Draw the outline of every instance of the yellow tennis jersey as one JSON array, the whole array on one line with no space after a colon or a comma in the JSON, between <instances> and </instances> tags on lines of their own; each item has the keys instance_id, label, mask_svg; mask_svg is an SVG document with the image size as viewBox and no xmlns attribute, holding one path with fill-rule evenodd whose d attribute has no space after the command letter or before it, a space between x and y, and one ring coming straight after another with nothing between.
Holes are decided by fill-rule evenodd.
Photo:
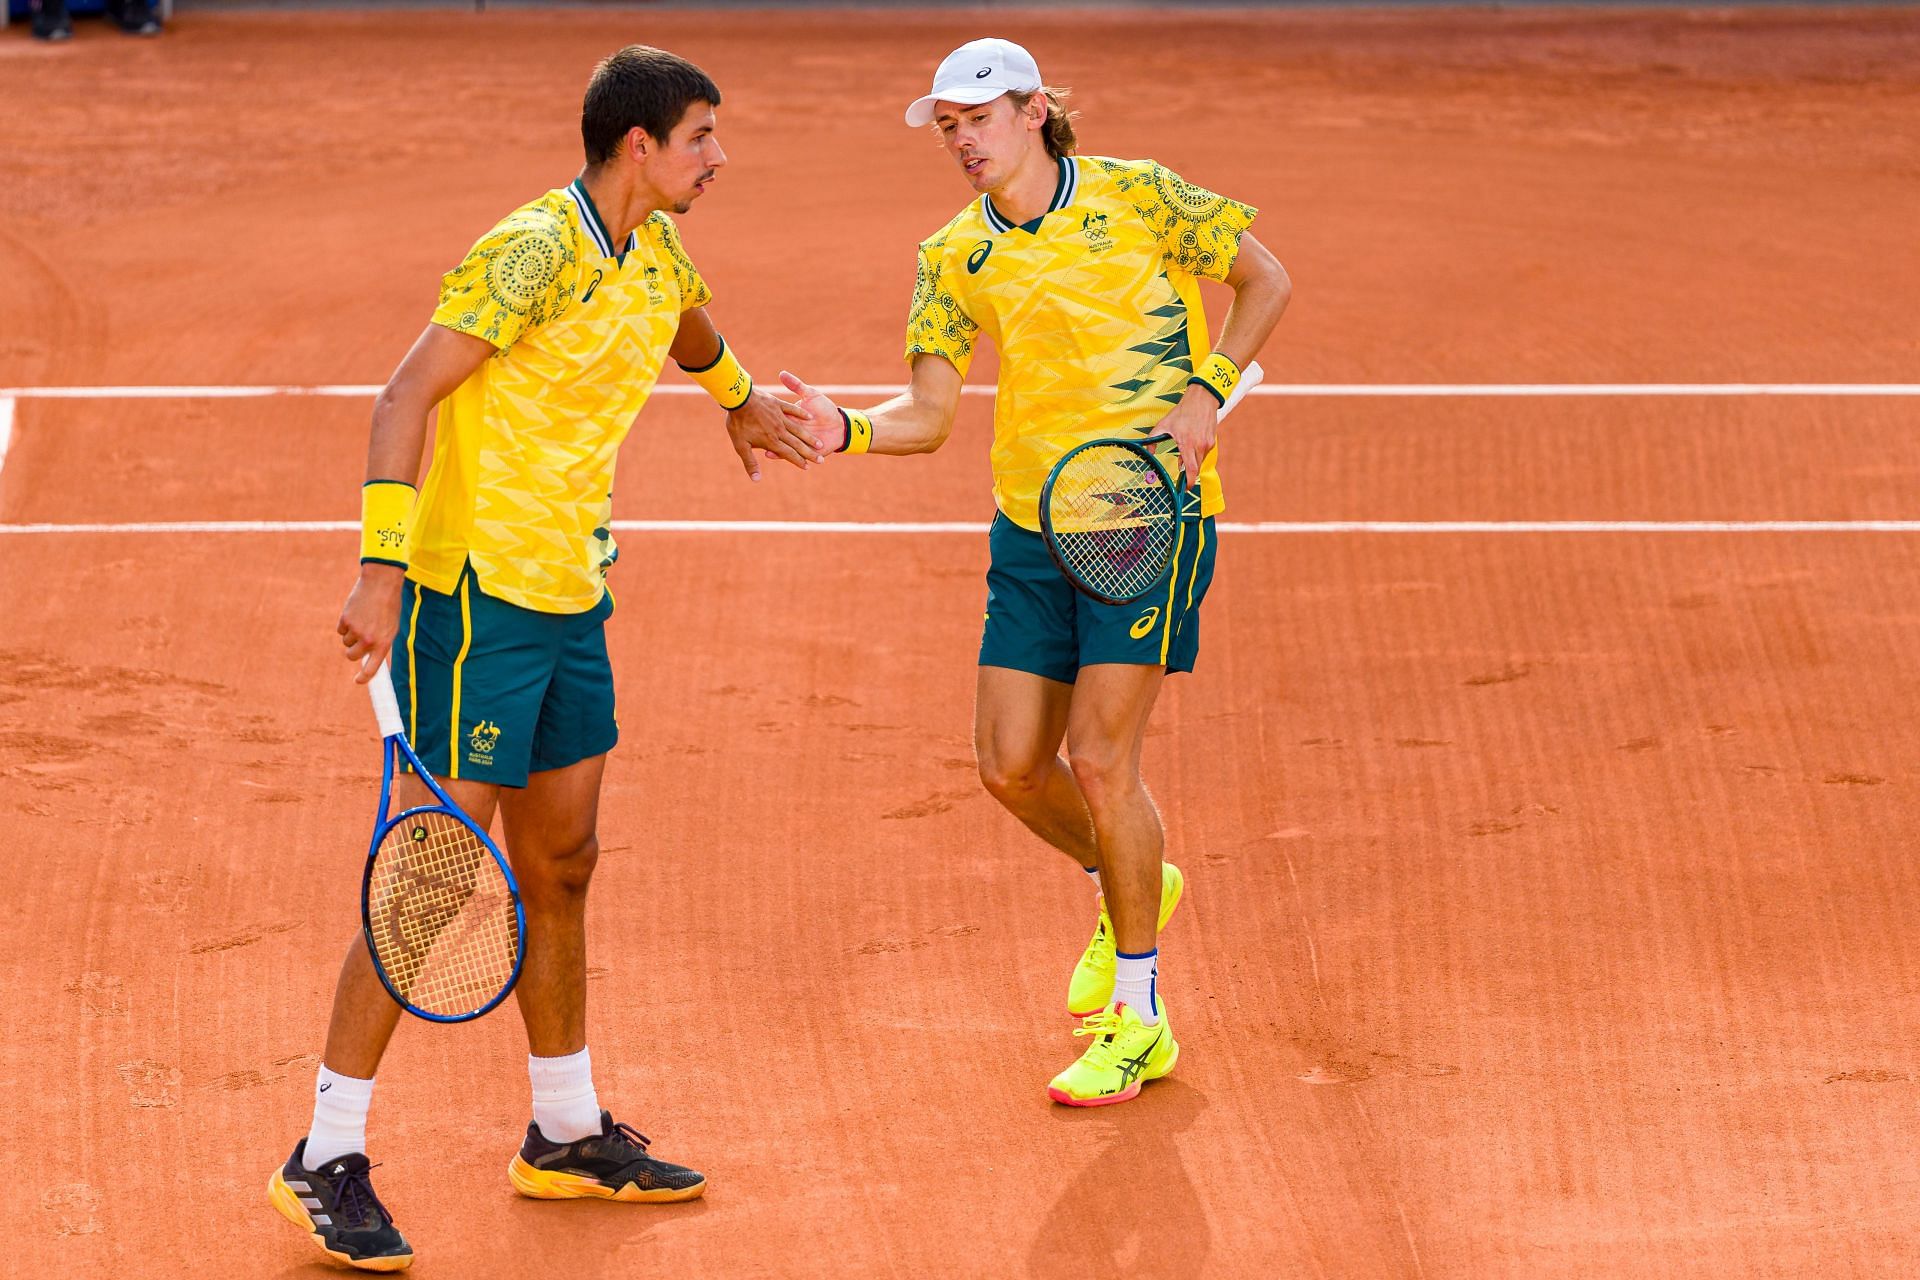
<instances>
[{"instance_id":1,"label":"yellow tennis jersey","mask_svg":"<svg viewBox=\"0 0 1920 1280\"><path fill-rule=\"evenodd\" d=\"M610 532L612 487L617 450L655 385L684 311L707 304L711 294L683 250L671 219L657 211L617 249L583 185L578 181L515 210L483 237L445 278L432 322L491 342L497 352L440 405L433 457L414 516L410 577L439 592L451 592L469 559L482 591L516 605L552 613L582 613L599 603L616 549Z\"/></svg>"},{"instance_id":2,"label":"yellow tennis jersey","mask_svg":"<svg viewBox=\"0 0 1920 1280\"><path fill-rule=\"evenodd\" d=\"M1196 364L1209 355L1209 337L1196 279L1224 280L1237 256L1241 236L1256 216L1256 209L1190 184L1154 162L1070 156L1059 161L1059 179L1050 210L1028 224L1013 226L984 195L920 247L918 276L907 328L906 358L929 354L946 358L965 375L980 333L992 337L1001 354L992 460L996 504L1012 521L1036 531L1038 494L1052 465L1073 446L1091 439L1147 433L1181 399ZM1215 450L1201 467L1202 511L1211 516L1224 508Z\"/></svg>"}]
</instances>

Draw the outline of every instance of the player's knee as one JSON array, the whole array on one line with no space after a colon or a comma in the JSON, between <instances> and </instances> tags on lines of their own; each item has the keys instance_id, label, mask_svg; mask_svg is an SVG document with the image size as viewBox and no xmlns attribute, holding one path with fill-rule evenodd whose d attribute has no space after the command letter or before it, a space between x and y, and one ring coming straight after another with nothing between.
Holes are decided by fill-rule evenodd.
<instances>
[{"instance_id":1,"label":"player's knee","mask_svg":"<svg viewBox=\"0 0 1920 1280\"><path fill-rule=\"evenodd\" d=\"M1015 809L1038 795L1043 789L1051 761L1041 762L1010 758L993 752L983 751L978 754L978 770L983 786L1003 804Z\"/></svg>"},{"instance_id":2,"label":"player's knee","mask_svg":"<svg viewBox=\"0 0 1920 1280\"><path fill-rule=\"evenodd\" d=\"M1132 791L1138 784L1137 772L1130 754L1101 745L1090 748L1075 748L1070 759L1070 767L1076 782L1090 807L1096 809L1113 798Z\"/></svg>"},{"instance_id":3,"label":"player's knee","mask_svg":"<svg viewBox=\"0 0 1920 1280\"><path fill-rule=\"evenodd\" d=\"M528 882L523 886L527 892L567 896L585 894L597 863L600 848L596 836L590 835L578 845L548 853L536 860L536 865L522 878Z\"/></svg>"}]
</instances>

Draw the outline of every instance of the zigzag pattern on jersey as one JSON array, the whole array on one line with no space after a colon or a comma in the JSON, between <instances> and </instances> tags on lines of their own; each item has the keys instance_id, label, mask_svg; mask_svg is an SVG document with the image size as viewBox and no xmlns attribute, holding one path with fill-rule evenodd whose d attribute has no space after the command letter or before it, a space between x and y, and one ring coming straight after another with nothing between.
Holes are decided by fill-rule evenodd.
<instances>
[{"instance_id":1,"label":"zigzag pattern on jersey","mask_svg":"<svg viewBox=\"0 0 1920 1280\"><path fill-rule=\"evenodd\" d=\"M1184 395L1186 383L1194 371L1186 308L1176 295L1173 301L1147 312L1148 316L1165 320L1165 327L1146 341L1127 350L1146 356L1145 364L1131 377L1115 384L1115 389L1132 394L1149 393L1153 398L1170 405L1178 404Z\"/></svg>"},{"instance_id":2,"label":"zigzag pattern on jersey","mask_svg":"<svg viewBox=\"0 0 1920 1280\"><path fill-rule=\"evenodd\" d=\"M1239 239L1258 214L1253 207L1192 184L1153 161L1122 161L1099 157L1088 158L1103 171L1165 243L1170 266L1201 278L1224 280L1237 256Z\"/></svg>"}]
</instances>

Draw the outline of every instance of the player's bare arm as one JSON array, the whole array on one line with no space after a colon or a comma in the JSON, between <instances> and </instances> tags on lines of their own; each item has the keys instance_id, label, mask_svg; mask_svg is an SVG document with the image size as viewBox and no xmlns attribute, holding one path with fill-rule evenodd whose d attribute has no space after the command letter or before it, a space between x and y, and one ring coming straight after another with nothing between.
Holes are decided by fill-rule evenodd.
<instances>
[{"instance_id":1,"label":"player's bare arm","mask_svg":"<svg viewBox=\"0 0 1920 1280\"><path fill-rule=\"evenodd\" d=\"M806 428L806 416L797 406L755 386L744 403L727 413L727 432L750 480L760 479L759 452L801 468L821 460L820 450ZM705 369L722 356L722 340L704 306L685 312L669 354L684 369Z\"/></svg>"},{"instance_id":2,"label":"player's bare arm","mask_svg":"<svg viewBox=\"0 0 1920 1280\"><path fill-rule=\"evenodd\" d=\"M934 452L949 437L957 411L964 377L948 360L935 356L919 356L913 362L908 388L903 393L867 410L844 411L831 398L790 372L781 372L782 382L796 398L816 447L826 453L851 451L903 455Z\"/></svg>"},{"instance_id":3,"label":"player's bare arm","mask_svg":"<svg viewBox=\"0 0 1920 1280\"><path fill-rule=\"evenodd\" d=\"M1277 258L1248 231L1240 236L1238 256L1224 281L1235 295L1224 320L1220 340L1215 350L1243 371L1258 353L1282 317L1291 295L1291 282ZM1178 405L1161 420L1157 429L1172 436L1181 459L1186 460L1183 476L1188 487L1198 484L1200 464L1215 447L1221 401L1205 385L1190 382Z\"/></svg>"},{"instance_id":4,"label":"player's bare arm","mask_svg":"<svg viewBox=\"0 0 1920 1280\"><path fill-rule=\"evenodd\" d=\"M411 486L418 476L432 408L470 377L496 350L488 341L429 323L375 400L370 431L366 482L398 481ZM405 569L389 564L363 560L358 579L351 590L337 624L345 658L361 663L355 681L365 684L388 657L397 631Z\"/></svg>"}]
</instances>

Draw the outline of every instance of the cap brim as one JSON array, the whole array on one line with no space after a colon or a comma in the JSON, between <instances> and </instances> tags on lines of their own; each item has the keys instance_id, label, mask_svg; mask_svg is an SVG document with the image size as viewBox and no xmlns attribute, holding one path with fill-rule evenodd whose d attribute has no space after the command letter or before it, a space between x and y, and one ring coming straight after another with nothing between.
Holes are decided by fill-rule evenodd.
<instances>
[{"instance_id":1,"label":"cap brim","mask_svg":"<svg viewBox=\"0 0 1920 1280\"><path fill-rule=\"evenodd\" d=\"M968 105L979 105L993 100L1010 91L1005 85L975 85L957 86L947 91L925 95L911 104L905 113L905 123L911 127L922 127L932 122L936 114L935 107L939 101L948 101Z\"/></svg>"}]
</instances>

